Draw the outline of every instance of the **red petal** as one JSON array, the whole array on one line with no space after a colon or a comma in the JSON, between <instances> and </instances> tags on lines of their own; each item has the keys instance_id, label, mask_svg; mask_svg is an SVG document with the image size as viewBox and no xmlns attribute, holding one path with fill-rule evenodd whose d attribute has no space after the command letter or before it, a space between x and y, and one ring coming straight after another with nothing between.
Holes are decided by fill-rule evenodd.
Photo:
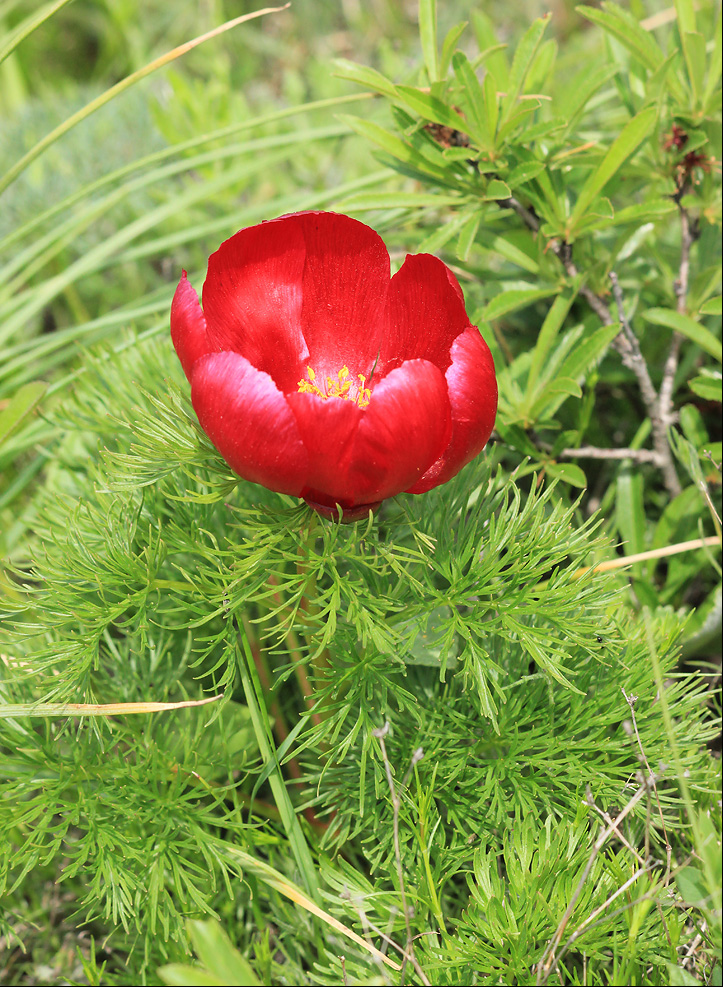
<instances>
[{"instance_id":1,"label":"red petal","mask_svg":"<svg viewBox=\"0 0 723 987\"><path fill-rule=\"evenodd\" d=\"M379 501L405 490L422 475L446 445L450 434L450 408L444 376L434 364L423 360L412 360L393 370L374 388L371 400L359 429L351 471L357 478L359 487L364 490L363 501Z\"/></svg>"},{"instance_id":2,"label":"red petal","mask_svg":"<svg viewBox=\"0 0 723 987\"><path fill-rule=\"evenodd\" d=\"M459 335L450 348L452 362L445 373L452 413L452 437L443 454L414 486L409 488L408 493L422 493L452 478L483 449L493 429L497 407L497 387L493 359L489 349L476 327L471 327Z\"/></svg>"},{"instance_id":3,"label":"red petal","mask_svg":"<svg viewBox=\"0 0 723 987\"><path fill-rule=\"evenodd\" d=\"M282 390L295 390L308 356L308 351L302 332L302 284L306 252L301 228L291 217L274 220L242 230L223 243L209 259L207 278L203 287L203 306L207 319L209 336L215 348L240 353L256 368L270 374Z\"/></svg>"},{"instance_id":4,"label":"red petal","mask_svg":"<svg viewBox=\"0 0 723 987\"><path fill-rule=\"evenodd\" d=\"M404 264L391 280L387 304L386 325L379 370L383 372L405 360L418 358L434 362L444 373L449 365L451 345L457 336L471 324L465 310L462 292L455 277L442 261L430 254L408 255Z\"/></svg>"},{"instance_id":5,"label":"red petal","mask_svg":"<svg viewBox=\"0 0 723 987\"><path fill-rule=\"evenodd\" d=\"M208 354L194 365L192 377L192 401L202 428L234 471L246 479L282 493L299 496L305 482L308 460L293 414L285 398L269 375L256 369L241 355L230 352Z\"/></svg>"},{"instance_id":6,"label":"red petal","mask_svg":"<svg viewBox=\"0 0 723 987\"><path fill-rule=\"evenodd\" d=\"M288 217L286 221L301 231L306 248L306 262L304 267L302 321L304 335L309 351L309 363L318 374L335 376L342 366L347 364L352 374L369 374L379 352L382 338L384 304L390 280L390 262L386 247L376 232L362 223L340 214L308 212Z\"/></svg>"},{"instance_id":7,"label":"red petal","mask_svg":"<svg viewBox=\"0 0 723 987\"><path fill-rule=\"evenodd\" d=\"M310 461L308 482L302 494L305 499L329 506L339 503L345 508L376 503L405 489L422 475L444 446L449 436L450 414L446 382L439 369L427 361L415 360L395 369L374 387L370 403L363 411L351 402L334 399L325 402L309 394L288 395L288 400L295 412Z\"/></svg>"},{"instance_id":8,"label":"red petal","mask_svg":"<svg viewBox=\"0 0 723 987\"><path fill-rule=\"evenodd\" d=\"M170 320L172 340L186 376L190 381L192 368L196 360L210 351L211 346L207 336L206 321L196 292L187 279L186 271L183 272L172 301Z\"/></svg>"},{"instance_id":9,"label":"red petal","mask_svg":"<svg viewBox=\"0 0 723 987\"><path fill-rule=\"evenodd\" d=\"M296 392L287 395L287 400L296 418L300 433L309 458L306 485L302 493L303 498L333 507L337 503L350 506L357 502L355 498L356 490L347 468L350 450L353 446L357 431L365 412L351 401L332 398L325 401L313 394Z\"/></svg>"}]
</instances>

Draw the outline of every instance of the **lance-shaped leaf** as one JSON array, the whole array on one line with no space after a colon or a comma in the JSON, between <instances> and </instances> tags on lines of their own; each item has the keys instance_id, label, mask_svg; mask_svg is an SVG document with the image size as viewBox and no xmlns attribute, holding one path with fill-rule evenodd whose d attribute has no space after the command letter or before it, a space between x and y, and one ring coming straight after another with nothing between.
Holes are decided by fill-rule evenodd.
<instances>
[{"instance_id":1,"label":"lance-shaped leaf","mask_svg":"<svg viewBox=\"0 0 723 987\"><path fill-rule=\"evenodd\" d=\"M662 63L665 56L651 33L645 30L629 12L612 3L605 3L602 10L585 5L576 7L576 11L585 18L602 27L613 36L640 62L651 71L655 71Z\"/></svg>"},{"instance_id":2,"label":"lance-shaped leaf","mask_svg":"<svg viewBox=\"0 0 723 987\"><path fill-rule=\"evenodd\" d=\"M573 233L589 207L605 186L648 135L655 122L658 110L654 107L648 107L640 112L628 122L612 145L596 170L589 176L582 189L569 220L569 234Z\"/></svg>"},{"instance_id":3,"label":"lance-shaped leaf","mask_svg":"<svg viewBox=\"0 0 723 987\"><path fill-rule=\"evenodd\" d=\"M430 83L433 84L439 80L439 66L437 40L437 5L436 0L419 0L419 8L418 13L420 40L426 68Z\"/></svg>"},{"instance_id":4,"label":"lance-shaped leaf","mask_svg":"<svg viewBox=\"0 0 723 987\"><path fill-rule=\"evenodd\" d=\"M504 314L524 307L537 300L557 293L558 288L551 286L539 288L524 287L502 291L487 305L482 314L482 320L487 321L498 318Z\"/></svg>"},{"instance_id":5,"label":"lance-shaped leaf","mask_svg":"<svg viewBox=\"0 0 723 987\"><path fill-rule=\"evenodd\" d=\"M455 130L464 132L467 126L466 121L454 110L437 98L412 87L402 86L396 86L397 96L402 102L420 116L429 121L443 125Z\"/></svg>"},{"instance_id":6,"label":"lance-shaped leaf","mask_svg":"<svg viewBox=\"0 0 723 987\"><path fill-rule=\"evenodd\" d=\"M643 313L643 317L648 321L654 324L663 326L677 331L689 338L705 351L721 362L723 358L721 341L714 336L712 332L687 315L673 310L658 308L653 308Z\"/></svg>"},{"instance_id":7,"label":"lance-shaped leaf","mask_svg":"<svg viewBox=\"0 0 723 987\"><path fill-rule=\"evenodd\" d=\"M503 106L503 119L507 118L511 113L524 89L525 82L534 62L535 57L542 41L543 35L551 15L549 14L535 20L518 44L513 60L508 85L508 89Z\"/></svg>"},{"instance_id":8,"label":"lance-shaped leaf","mask_svg":"<svg viewBox=\"0 0 723 987\"><path fill-rule=\"evenodd\" d=\"M47 384L39 381L33 381L22 386L10 400L9 404L0 412L0 446L33 410L41 399L47 388Z\"/></svg>"},{"instance_id":9,"label":"lance-shaped leaf","mask_svg":"<svg viewBox=\"0 0 723 987\"><path fill-rule=\"evenodd\" d=\"M394 84L378 71L370 67L358 64L346 59L341 58L333 60L337 70L334 74L339 77L359 84L372 91L377 92L392 99L396 99L396 88Z\"/></svg>"}]
</instances>

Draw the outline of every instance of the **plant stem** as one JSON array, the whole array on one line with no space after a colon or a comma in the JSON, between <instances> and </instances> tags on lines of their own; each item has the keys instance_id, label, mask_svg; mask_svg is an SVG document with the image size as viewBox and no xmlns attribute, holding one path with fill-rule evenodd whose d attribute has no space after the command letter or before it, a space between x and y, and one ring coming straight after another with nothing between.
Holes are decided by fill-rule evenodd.
<instances>
[{"instance_id":1,"label":"plant stem","mask_svg":"<svg viewBox=\"0 0 723 987\"><path fill-rule=\"evenodd\" d=\"M564 449L557 454L557 458L569 459L582 458L605 460L619 460L630 459L638 463L650 463L658 465L658 456L655 451L643 449L623 448L615 448L609 449L590 446L582 446L576 449L572 448Z\"/></svg>"},{"instance_id":2,"label":"plant stem","mask_svg":"<svg viewBox=\"0 0 723 987\"><path fill-rule=\"evenodd\" d=\"M684 185L675 197L679 213L681 232L681 251L678 277L674 287L678 313L686 315L690 272L690 251L699 234L697 225L691 222L688 212L681 204L681 199L686 189ZM659 398L659 414L666 427L673 423L672 404L675 378L683 336L674 330L664 369Z\"/></svg>"},{"instance_id":3,"label":"plant stem","mask_svg":"<svg viewBox=\"0 0 723 987\"><path fill-rule=\"evenodd\" d=\"M655 463L662 472L664 483L671 496L676 496L681 489L667 435L668 415L661 415L662 408L659 396L653 384L637 338L626 318L622 302L622 294L615 273L610 271L610 279L622 329L611 343L621 357L623 364L635 374L643 401L652 425L653 441L656 458ZM605 326L615 323L609 307L603 299L584 283L578 291ZM536 234L540 231L540 222L534 211L526 207L514 197L499 201L500 207L512 209L532 232ZM552 240L549 245L571 278L577 277L580 273L572 258L572 246L565 241Z\"/></svg>"}]
</instances>

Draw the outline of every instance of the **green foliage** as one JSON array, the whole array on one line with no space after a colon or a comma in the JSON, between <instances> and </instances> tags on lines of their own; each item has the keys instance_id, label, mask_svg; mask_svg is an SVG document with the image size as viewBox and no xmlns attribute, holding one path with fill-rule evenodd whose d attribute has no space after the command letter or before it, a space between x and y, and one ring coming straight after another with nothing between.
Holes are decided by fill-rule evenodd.
<instances>
[{"instance_id":1,"label":"green foliage","mask_svg":"<svg viewBox=\"0 0 723 987\"><path fill-rule=\"evenodd\" d=\"M415 26L401 4L299 4L216 39L117 100L107 88L223 21L194 4L113 3L2 7L2 107L9 112L0 168L13 181L0 210L0 585L0 877L4 983L49 979L88 983L714 983L721 964L719 763L709 756L720 712L710 663L720 654L721 588L717 548L640 559L622 576L590 568L625 554L664 549L720 532L720 22L711 5L678 0L674 17L608 2L540 17L531 4L510 17L509 6L420 3ZM401 496L359 525L326 524L294 500L237 480L199 429L167 331L169 300L182 266L200 279L207 254L239 227L298 208L332 208L362 216L389 240L396 263L407 250L441 252L456 272L497 364L501 401L494 443L454 480L422 497ZM59 716L42 703L176 702L216 696L215 704L140 715ZM59 134L21 175L15 164L52 133ZM54 93L45 92L37 65L49 65ZM82 106L99 110L69 127Z\"/></svg>"},{"instance_id":2,"label":"green foliage","mask_svg":"<svg viewBox=\"0 0 723 987\"><path fill-rule=\"evenodd\" d=\"M550 487L523 494L489 463L482 462L424 498L401 497L368 526L318 525L305 508L284 507L276 496L230 480L225 465L211 454L173 383L152 394L153 383L178 374L167 344L146 343L91 365L73 403L64 410L66 441L53 484L36 501L36 568L31 579L17 571L18 596L4 689L7 702L32 695L105 702L194 697L200 685L226 692L226 705L210 717L204 709L62 727L23 718L2 720L5 750L17 750L2 799L11 807L2 842L12 850L3 877L11 896L32 871L63 854L63 882L89 869L78 913L146 937L146 961L182 955L184 916L222 912L239 876L223 846L264 854L278 870L318 881L307 840L292 812L313 807L318 820L332 814L317 854L353 846L368 861L361 870L329 861L320 870L327 889L374 880L379 889L325 898L349 925L362 909L371 925L392 928L400 922L396 889L383 878L393 870L394 852L385 770L373 732L389 719L391 759L401 775L418 747L424 754L402 801L402 860L418 932L450 922L467 931L461 942L485 941L471 952L446 935L422 962L437 982L464 983L478 966L513 971L539 960L589 850L591 819L580 810L587 785L600 808L618 803L637 764L636 750L623 728L628 710L621 688L638 697L638 731L650 763L669 763L668 743L675 741L699 802L714 794L702 681L671 677L667 699L676 712L674 739L662 734L643 627L619 612L619 592L606 576L576 573L602 546ZM527 888L509 863L503 870L521 896L514 912L491 909L501 892L488 888L489 859L512 852L510 820L524 818L527 843L549 833ZM303 714L289 743L274 751L267 704L273 696L290 723L299 701L293 670L302 664L316 670L315 718ZM684 822L676 789L665 783L658 790L662 819L648 823L643 802L633 817L655 845ZM581 918L615 890L621 854L599 862L579 906ZM293 754L305 758L306 794L278 787L279 764ZM670 675L679 623L663 610L656 619L656 640ZM279 842L262 800L270 785L288 842ZM434 619L437 654L419 662L419 637ZM525 927L525 937L506 959L495 943L510 940L510 921ZM527 921L536 896L548 893L553 875L557 882L547 910ZM259 685L260 655L278 684L269 697ZM347 953L350 974L368 976L369 959ZM558 881L562 845L571 863L568 883ZM318 957L323 966L338 954L330 942ZM94 435L104 454L92 455Z\"/></svg>"},{"instance_id":3,"label":"green foliage","mask_svg":"<svg viewBox=\"0 0 723 987\"><path fill-rule=\"evenodd\" d=\"M194 985L203 984L224 986L232 983L241 987L256 987L260 984L249 964L233 947L230 941L219 926L212 923L195 921L189 924L189 934L202 965L196 966L177 964L165 966L158 971L164 984L175 985Z\"/></svg>"}]
</instances>

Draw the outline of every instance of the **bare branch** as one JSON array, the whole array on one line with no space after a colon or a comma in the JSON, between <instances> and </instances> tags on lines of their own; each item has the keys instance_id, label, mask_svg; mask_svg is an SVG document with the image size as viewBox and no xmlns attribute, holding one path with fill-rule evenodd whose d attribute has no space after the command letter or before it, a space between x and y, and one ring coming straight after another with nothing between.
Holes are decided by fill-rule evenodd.
<instances>
[{"instance_id":1,"label":"bare branch","mask_svg":"<svg viewBox=\"0 0 723 987\"><path fill-rule=\"evenodd\" d=\"M372 731L379 743L393 805L393 834L395 858L400 889L407 939L404 951L405 958L411 962L420 979L427 987L431 987L430 982L414 956L413 941L407 903L401 855L401 848L399 834L399 815L401 804L401 799L395 787L390 764L386 750L384 739L388 733L390 725L388 720L381 729ZM415 764L424 756L421 747L414 752L411 763L403 784L405 784Z\"/></svg>"},{"instance_id":2,"label":"bare branch","mask_svg":"<svg viewBox=\"0 0 723 987\"><path fill-rule=\"evenodd\" d=\"M656 451L643 449L621 448L615 448L609 449L590 446L582 446L578 448L567 448L558 453L556 458L570 459L583 458L605 460L619 460L630 459L638 463L650 463L659 466L659 457Z\"/></svg>"},{"instance_id":3,"label":"bare branch","mask_svg":"<svg viewBox=\"0 0 723 987\"><path fill-rule=\"evenodd\" d=\"M638 341L625 314L623 296L616 273L612 270L609 275L620 322L623 327L623 332L628 348L627 356L618 348L625 364L636 373L642 397L651 421L654 448L658 459L657 464L662 473L666 487L672 496L676 496L681 489L667 435L667 430L671 422L668 415L663 415L661 411L661 398L656 392L640 349ZM620 341L620 334L614 342Z\"/></svg>"},{"instance_id":4,"label":"bare branch","mask_svg":"<svg viewBox=\"0 0 723 987\"><path fill-rule=\"evenodd\" d=\"M611 816L605 810L598 806L588 792L587 802L601 817L608 826L611 827L616 836L638 861L643 866L647 866L647 859L634 847L617 826Z\"/></svg>"},{"instance_id":5,"label":"bare branch","mask_svg":"<svg viewBox=\"0 0 723 987\"><path fill-rule=\"evenodd\" d=\"M535 212L527 208L515 198L513 197L503 200L498 203L501 208L510 208L522 219L525 224L532 232L537 233L540 227L540 224Z\"/></svg>"},{"instance_id":6,"label":"bare branch","mask_svg":"<svg viewBox=\"0 0 723 987\"><path fill-rule=\"evenodd\" d=\"M632 329L625 312L623 294L616 273L610 270L609 277L611 284L612 292L618 314L618 320L621 324L626 339L630 347L630 352L640 354L640 359L643 359L639 349L638 341ZM648 375L647 379L646 386L654 396L654 388Z\"/></svg>"},{"instance_id":7,"label":"bare branch","mask_svg":"<svg viewBox=\"0 0 723 987\"><path fill-rule=\"evenodd\" d=\"M634 732L640 754L641 763L643 764L649 776L652 776L651 768L644 750L638 729L635 714L635 705L638 697L633 695L628 695L623 687L622 692L631 712L632 728ZM668 882L672 866L672 847L670 843L660 800L656 784L652 788L656 798L662 830L665 839L667 859L667 870L664 884ZM625 729L625 722L623 726Z\"/></svg>"},{"instance_id":8,"label":"bare branch","mask_svg":"<svg viewBox=\"0 0 723 987\"><path fill-rule=\"evenodd\" d=\"M608 908L613 901L626 891L642 876L650 871L653 865L649 863L640 868L622 885L611 895L607 898L605 902L586 917L578 928L572 934L565 943L561 949L555 961L555 965L558 965L573 943L590 928L595 919Z\"/></svg>"},{"instance_id":9,"label":"bare branch","mask_svg":"<svg viewBox=\"0 0 723 987\"><path fill-rule=\"evenodd\" d=\"M651 421L656 459L651 461L661 470L666 487L672 496L677 495L681 489L667 435L668 415L661 415L662 406L640 348L638 339L630 326L623 309L622 294L615 274L611 271L610 278L622 328L611 344L620 355L624 365L635 374L643 401ZM610 308L603 299L584 283L578 291L605 326L614 323ZM513 210L533 233L539 232L541 223L535 212L513 197L499 201L498 206ZM579 272L573 260L571 244L560 240L550 240L549 247L561 262L569 277L577 277Z\"/></svg>"},{"instance_id":10,"label":"bare branch","mask_svg":"<svg viewBox=\"0 0 723 987\"><path fill-rule=\"evenodd\" d=\"M686 314L690 272L690 252L693 244L699 235L697 225L691 222L688 212L681 204L680 200L685 190L683 186L675 198L679 214L681 230L681 250L678 277L674 286L677 303L677 311L682 314ZM659 398L659 414L667 429L672 422L671 414L675 375L677 370L680 349L683 338L681 334L674 330L664 369Z\"/></svg>"},{"instance_id":11,"label":"bare branch","mask_svg":"<svg viewBox=\"0 0 723 987\"><path fill-rule=\"evenodd\" d=\"M621 823L644 796L654 787L658 780L656 776L650 775L640 780L642 784L614 820L605 828L596 841L573 895L553 937L537 965L537 984L545 985L556 962L556 951L562 939L563 935L587 880L592 870L598 854L612 833L616 831Z\"/></svg>"}]
</instances>

